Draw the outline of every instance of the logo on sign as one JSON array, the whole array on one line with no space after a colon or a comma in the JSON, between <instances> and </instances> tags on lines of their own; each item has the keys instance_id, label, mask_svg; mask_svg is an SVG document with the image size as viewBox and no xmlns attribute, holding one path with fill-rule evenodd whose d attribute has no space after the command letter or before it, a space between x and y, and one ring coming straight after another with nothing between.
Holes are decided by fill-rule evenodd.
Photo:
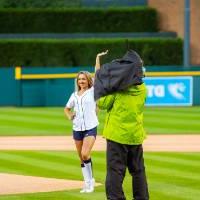
<instances>
[{"instance_id":1,"label":"logo on sign","mask_svg":"<svg viewBox=\"0 0 200 200\"><path fill-rule=\"evenodd\" d=\"M192 94L193 89L192 86L193 84L192 77L154 77L148 78L148 77L144 79L147 87L148 94L146 104L149 105L177 105L192 105L192 100L193 92Z\"/></svg>"},{"instance_id":2,"label":"logo on sign","mask_svg":"<svg viewBox=\"0 0 200 200\"><path fill-rule=\"evenodd\" d=\"M185 84L183 83L173 83L175 84L170 84L168 85L168 89L170 94L177 99L181 100L186 98L184 96L184 95L186 88Z\"/></svg>"}]
</instances>

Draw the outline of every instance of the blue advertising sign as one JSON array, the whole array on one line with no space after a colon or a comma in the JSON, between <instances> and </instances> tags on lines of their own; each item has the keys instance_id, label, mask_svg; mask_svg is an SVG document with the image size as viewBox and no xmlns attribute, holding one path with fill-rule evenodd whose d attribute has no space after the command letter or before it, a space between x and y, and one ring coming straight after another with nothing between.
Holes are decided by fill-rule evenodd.
<instances>
[{"instance_id":1,"label":"blue advertising sign","mask_svg":"<svg viewBox=\"0 0 200 200\"><path fill-rule=\"evenodd\" d=\"M143 80L146 84L148 92L148 96L147 98L146 105L150 105L154 106L158 105L159 106L176 106L180 105L181 106L192 105L193 89L193 81L192 77L188 77L181 76L183 77L147 77Z\"/></svg>"}]
</instances>

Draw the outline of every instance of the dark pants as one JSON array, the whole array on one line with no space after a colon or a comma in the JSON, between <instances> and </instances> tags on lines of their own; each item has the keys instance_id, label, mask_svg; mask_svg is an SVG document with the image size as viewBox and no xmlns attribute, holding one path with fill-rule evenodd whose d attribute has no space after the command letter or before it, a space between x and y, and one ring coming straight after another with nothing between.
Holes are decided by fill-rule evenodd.
<instances>
[{"instance_id":1,"label":"dark pants","mask_svg":"<svg viewBox=\"0 0 200 200\"><path fill-rule=\"evenodd\" d=\"M147 183L145 172L144 162L143 155L143 150L142 145L127 145L121 144L108 140L107 141L107 166L106 187L106 191L107 199L110 200L123 200L127 199L125 198L122 186L126 171L126 167L128 167L129 173L131 174L132 178L132 183L133 199L136 200L148 200L149 198L148 188Z\"/></svg>"}]
</instances>

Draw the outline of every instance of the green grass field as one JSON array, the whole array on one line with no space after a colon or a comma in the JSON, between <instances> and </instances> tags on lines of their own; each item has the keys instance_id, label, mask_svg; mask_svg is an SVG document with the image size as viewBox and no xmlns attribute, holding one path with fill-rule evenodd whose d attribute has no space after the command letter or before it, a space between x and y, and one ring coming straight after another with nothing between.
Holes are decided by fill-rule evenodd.
<instances>
[{"instance_id":1,"label":"green grass field","mask_svg":"<svg viewBox=\"0 0 200 200\"><path fill-rule=\"evenodd\" d=\"M196 200L200 194L200 153L154 153L145 152L145 158L150 194L152 200ZM50 151L0 151L0 172L38 176L65 179L82 180L80 165L76 152ZM64 116L63 108L25 108L3 107L0 110L0 136L35 135L71 135L71 124ZM146 107L144 116L145 128L148 134L200 134L200 107ZM0 196L0 200L65 200L86 200L90 199L101 200L105 200L105 195L104 184L106 171L105 156L105 152L93 152L94 171L96 180L104 185L97 187L93 194L80 194L78 190L65 191L16 195ZM131 200L131 177L127 174L124 183L124 187L127 198L127 200ZM102 133L104 121L105 116L105 112L99 112L99 116L100 125L97 132Z\"/></svg>"},{"instance_id":2,"label":"green grass field","mask_svg":"<svg viewBox=\"0 0 200 200\"><path fill-rule=\"evenodd\" d=\"M2 107L0 110L0 135L52 135L71 135L71 122L66 119L64 115L63 108L24 108L6 107ZM187 133L194 134L200 134L200 107L146 107L144 116L145 128L148 134L183 134ZM103 128L105 112L99 111L99 118L100 124L98 128L98 132L101 133Z\"/></svg>"},{"instance_id":3,"label":"green grass field","mask_svg":"<svg viewBox=\"0 0 200 200\"><path fill-rule=\"evenodd\" d=\"M150 195L152 200L197 200L200 195L200 180L199 167L200 153L145 153L145 158L147 174L148 178ZM0 172L14 173L19 174L67 179L81 180L82 179L80 166L76 152L46 151L0 151ZM96 188L95 192L91 194L80 194L79 190L75 190L58 192L39 193L18 195L0 196L0 200L65 200L63 199L72 200L86 200L90 199L99 200L104 200L105 196L104 185ZM96 181L104 184L105 178L105 152L93 152L94 172ZM124 187L127 198L127 200L131 200L131 177L127 174L124 183Z\"/></svg>"},{"instance_id":4,"label":"green grass field","mask_svg":"<svg viewBox=\"0 0 200 200\"><path fill-rule=\"evenodd\" d=\"M200 195L200 153L165 153L145 152L145 159L151 200L197 200ZM67 152L59 151L0 151L0 173L4 172L9 173L65 179L82 180L81 170L77 153L72 151ZM71 123L64 117L63 108L25 108L3 107L0 110L0 136L41 135L71 135ZM145 128L149 134L200 134L200 107L146 107L145 112ZM104 184L96 188L95 192L91 194L80 194L78 190L29 194L0 196L0 200L65 200L89 200L87 199L101 200L105 200L105 192L104 185L106 171L105 156L105 152L93 152L94 173L97 182ZM127 174L124 183L124 187L127 200L131 200L131 177ZM98 128L100 133L102 132L105 114L105 112L100 112L99 115L100 126Z\"/></svg>"}]
</instances>

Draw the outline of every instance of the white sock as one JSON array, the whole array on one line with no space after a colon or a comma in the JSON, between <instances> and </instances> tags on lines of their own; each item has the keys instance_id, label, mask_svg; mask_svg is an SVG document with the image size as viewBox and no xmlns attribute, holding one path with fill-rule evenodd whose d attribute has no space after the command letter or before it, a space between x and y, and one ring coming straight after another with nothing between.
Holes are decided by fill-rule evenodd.
<instances>
[{"instance_id":1,"label":"white sock","mask_svg":"<svg viewBox=\"0 0 200 200\"><path fill-rule=\"evenodd\" d=\"M85 164L81 164L81 166L83 177L85 182L88 183L90 180L90 176L86 167L85 168Z\"/></svg>"},{"instance_id":2,"label":"white sock","mask_svg":"<svg viewBox=\"0 0 200 200\"><path fill-rule=\"evenodd\" d=\"M91 182L92 178L93 179L92 165L92 163L91 159L86 160L84 161L84 165L86 169L87 173L86 171L87 175L87 176Z\"/></svg>"}]
</instances>

